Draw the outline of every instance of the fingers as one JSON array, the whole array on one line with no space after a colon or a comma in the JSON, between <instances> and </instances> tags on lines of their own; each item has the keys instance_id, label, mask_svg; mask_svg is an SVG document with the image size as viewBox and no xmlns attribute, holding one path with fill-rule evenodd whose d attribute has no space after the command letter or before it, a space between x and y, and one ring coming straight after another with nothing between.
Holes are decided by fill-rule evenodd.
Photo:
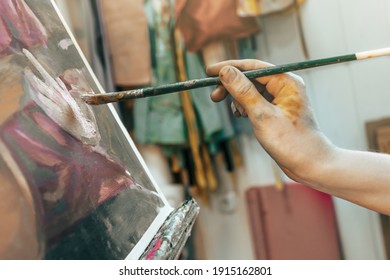
<instances>
[{"instance_id":1,"label":"fingers","mask_svg":"<svg viewBox=\"0 0 390 280\"><path fill-rule=\"evenodd\" d=\"M212 101L217 102L219 102L225 99L229 94L225 88L221 85L220 85L210 94ZM244 116L242 117L247 117L247 114L244 108L235 100L234 99L231 103L231 108L232 112L235 117L239 117Z\"/></svg>"},{"instance_id":2,"label":"fingers","mask_svg":"<svg viewBox=\"0 0 390 280\"><path fill-rule=\"evenodd\" d=\"M210 95L212 101L217 102L219 102L225 99L229 94L226 90L222 85L219 85Z\"/></svg>"},{"instance_id":3,"label":"fingers","mask_svg":"<svg viewBox=\"0 0 390 280\"><path fill-rule=\"evenodd\" d=\"M301 85L304 85L303 80L298 76L291 73L282 73L284 74L279 74L257 78L255 80L265 86L267 90L272 96L276 97L283 87L288 84L294 87L301 87ZM259 60L249 59L243 60L231 60L218 63L211 65L207 67L206 71L208 75L214 76L218 75L223 68L227 66L233 66L243 71L249 70L258 69L269 67L274 65Z\"/></svg>"},{"instance_id":4,"label":"fingers","mask_svg":"<svg viewBox=\"0 0 390 280\"><path fill-rule=\"evenodd\" d=\"M241 71L262 68L272 66L271 64L256 60L230 60L209 66L206 71L210 75L219 75L222 85L218 87L212 94L212 100L217 101L223 100L230 93L236 102L232 103L232 109L235 116L245 116L248 114L255 117L258 114L264 115L274 112L275 108L284 112L292 119L296 120L301 117L307 105L307 98L305 94L305 86L303 80L298 76L291 73L286 73L256 78L256 82L247 78ZM262 90L257 83L257 82L264 85Z\"/></svg>"},{"instance_id":5,"label":"fingers","mask_svg":"<svg viewBox=\"0 0 390 280\"><path fill-rule=\"evenodd\" d=\"M217 102L219 102L225 99L229 94L225 88L221 85L220 85L210 94L212 101ZM247 114L244 108L235 100L234 99L231 103L231 108L232 112L235 117L247 117Z\"/></svg>"},{"instance_id":6,"label":"fingers","mask_svg":"<svg viewBox=\"0 0 390 280\"><path fill-rule=\"evenodd\" d=\"M220 70L219 75L222 83L227 92L229 92L233 97L245 110L245 111L249 112L248 108L254 106L261 104L262 105L267 102L265 100L258 91L255 86L241 71L234 67L230 66L225 66Z\"/></svg>"},{"instance_id":7,"label":"fingers","mask_svg":"<svg viewBox=\"0 0 390 280\"><path fill-rule=\"evenodd\" d=\"M269 67L274 65L272 64L258 60L250 59L245 59L243 60L231 60L225 61L211 65L206 68L206 73L210 76L218 76L219 73L223 67L228 66L233 66L243 71L257 69L259 69ZM268 77L262 77L255 80L263 84L267 84L270 78Z\"/></svg>"}]
</instances>

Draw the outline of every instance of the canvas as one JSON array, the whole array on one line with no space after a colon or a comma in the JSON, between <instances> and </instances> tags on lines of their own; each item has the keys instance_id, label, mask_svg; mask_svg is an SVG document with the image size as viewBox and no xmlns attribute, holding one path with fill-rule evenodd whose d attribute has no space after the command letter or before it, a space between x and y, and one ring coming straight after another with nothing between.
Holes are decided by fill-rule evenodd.
<instances>
[{"instance_id":1,"label":"canvas","mask_svg":"<svg viewBox=\"0 0 390 280\"><path fill-rule=\"evenodd\" d=\"M80 99L81 92L99 92L103 91L62 19L53 1L47 0L0 0L0 198L0 214L2 222L0 226L0 259L138 259L144 254L148 246L173 210L151 177L134 144L121 123L112 105L90 107Z\"/></svg>"}]
</instances>

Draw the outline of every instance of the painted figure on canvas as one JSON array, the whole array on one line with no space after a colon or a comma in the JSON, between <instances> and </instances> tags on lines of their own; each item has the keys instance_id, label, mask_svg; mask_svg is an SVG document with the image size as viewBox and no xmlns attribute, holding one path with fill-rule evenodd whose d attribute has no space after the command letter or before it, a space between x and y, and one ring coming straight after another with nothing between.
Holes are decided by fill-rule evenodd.
<instances>
[{"instance_id":1,"label":"painted figure on canvas","mask_svg":"<svg viewBox=\"0 0 390 280\"><path fill-rule=\"evenodd\" d=\"M0 215L6 228L0 230L0 258L11 259L23 258L122 259L128 257L140 243L144 235L154 223L161 224L171 211L160 191L155 188L138 156L110 107L92 108L79 99L81 91L96 92L101 90L92 73L84 61L50 1L0 0L0 108L0 176L2 183L0 194L4 202L0 202Z\"/></svg>"}]
</instances>

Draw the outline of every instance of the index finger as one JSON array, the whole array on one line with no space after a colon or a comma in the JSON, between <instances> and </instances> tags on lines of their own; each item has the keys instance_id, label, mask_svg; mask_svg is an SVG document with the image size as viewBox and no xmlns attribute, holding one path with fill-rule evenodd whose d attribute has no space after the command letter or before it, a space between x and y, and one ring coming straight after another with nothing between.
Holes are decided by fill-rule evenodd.
<instances>
[{"instance_id":1,"label":"index finger","mask_svg":"<svg viewBox=\"0 0 390 280\"><path fill-rule=\"evenodd\" d=\"M212 76L218 76L221 69L226 66L233 66L237 68L242 71L244 71L256 69L266 68L274 65L263 61L252 59L245 59L241 60L229 60L221 62L211 65L206 68L206 71L207 75ZM263 84L267 84L270 79L270 77L263 77L255 79L259 82Z\"/></svg>"},{"instance_id":2,"label":"index finger","mask_svg":"<svg viewBox=\"0 0 390 280\"><path fill-rule=\"evenodd\" d=\"M283 73L261 77L254 79L258 82L264 85L269 93L275 97L279 94L280 91L284 88L286 84L290 84L292 81L297 87L299 83L300 84L304 84L302 79L298 76L291 73ZM217 63L210 66L206 68L206 74L214 76L218 75L221 69L226 66L233 66L237 68L242 71L265 68L270 67L275 65L266 62L254 59L245 59L241 60L230 60Z\"/></svg>"}]
</instances>

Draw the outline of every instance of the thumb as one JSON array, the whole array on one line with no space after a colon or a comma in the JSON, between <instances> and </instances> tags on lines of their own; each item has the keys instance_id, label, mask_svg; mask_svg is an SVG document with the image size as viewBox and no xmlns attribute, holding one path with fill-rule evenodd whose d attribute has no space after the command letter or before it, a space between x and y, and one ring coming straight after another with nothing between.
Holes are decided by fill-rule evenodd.
<instances>
[{"instance_id":1,"label":"thumb","mask_svg":"<svg viewBox=\"0 0 390 280\"><path fill-rule=\"evenodd\" d=\"M236 68L232 66L224 66L219 73L220 80L225 88L233 97L236 100L246 109L250 107L259 103L264 103L265 100L262 96L258 91L253 83L240 71Z\"/></svg>"}]
</instances>

